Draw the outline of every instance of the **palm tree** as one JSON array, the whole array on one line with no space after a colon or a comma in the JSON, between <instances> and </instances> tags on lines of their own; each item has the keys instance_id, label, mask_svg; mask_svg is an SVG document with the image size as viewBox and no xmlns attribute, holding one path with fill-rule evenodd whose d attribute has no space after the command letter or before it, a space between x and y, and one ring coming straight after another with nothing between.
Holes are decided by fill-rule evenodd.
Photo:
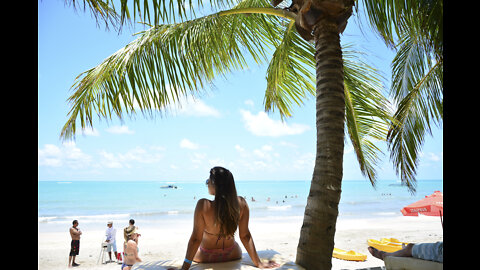
<instances>
[{"instance_id":1,"label":"palm tree","mask_svg":"<svg viewBox=\"0 0 480 270\"><path fill-rule=\"evenodd\" d=\"M364 0L365 11L369 14L368 19L372 27L385 42L389 46L398 51L392 63L392 85L390 93L396 102L397 110L394 116L396 120L389 130L387 140L389 146L391 159L402 182L409 187L410 192L415 192L415 180L416 170L419 161L418 154L421 150L426 132L431 135L431 123L439 125L443 122L443 0L412 0L408 1L390 0L380 2L376 0Z\"/></svg>"},{"instance_id":2,"label":"palm tree","mask_svg":"<svg viewBox=\"0 0 480 270\"><path fill-rule=\"evenodd\" d=\"M78 117L82 128L93 125L92 116L95 111L99 117L110 118L115 115L119 118L137 113L135 103L145 117L152 116L154 112L163 113L170 106L186 95L198 96L216 77L225 75L233 70L246 68L247 64L243 55L247 54L260 64L268 61L269 52L273 51L267 71L267 85L264 102L266 112L277 109L282 119L291 116L293 104L301 105L303 100L311 96L316 98L317 154L298 247L296 262L308 269L330 269L334 242L335 228L341 192L343 155L345 127L357 155L361 171L375 185L375 168L380 150L372 141L385 139L390 119L387 110L387 100L381 94L380 77L376 70L365 64L354 51L347 48L343 54L340 37L352 12L353 0L335 0L293 1L289 7L284 3L275 2L273 7L264 0L244 0L235 4L232 8L202 17L189 19L183 2L174 5L153 1L153 13L144 1L144 18L148 20L149 29L136 33L137 39L113 54L97 66L79 75L73 86L75 91L69 99L71 105L70 116L60 134L62 139L74 139ZM129 17L126 1L122 1L120 23ZM235 3L211 0L210 4L215 8ZM134 10L141 11L139 0L134 2ZM175 22L168 24L160 24L161 20ZM311 72L316 66L316 76Z\"/></svg>"}]
</instances>

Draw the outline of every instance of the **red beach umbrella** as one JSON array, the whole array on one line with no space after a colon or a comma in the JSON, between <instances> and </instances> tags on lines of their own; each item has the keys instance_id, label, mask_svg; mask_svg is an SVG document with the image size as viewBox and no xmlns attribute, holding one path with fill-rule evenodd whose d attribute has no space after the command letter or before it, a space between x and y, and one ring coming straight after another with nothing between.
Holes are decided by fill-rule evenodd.
<instances>
[{"instance_id":1,"label":"red beach umbrella","mask_svg":"<svg viewBox=\"0 0 480 270\"><path fill-rule=\"evenodd\" d=\"M405 216L417 216L420 214L430 216L443 216L443 193L439 191L435 191L432 195L425 196L425 198L411 204L401 209L402 214Z\"/></svg>"}]
</instances>

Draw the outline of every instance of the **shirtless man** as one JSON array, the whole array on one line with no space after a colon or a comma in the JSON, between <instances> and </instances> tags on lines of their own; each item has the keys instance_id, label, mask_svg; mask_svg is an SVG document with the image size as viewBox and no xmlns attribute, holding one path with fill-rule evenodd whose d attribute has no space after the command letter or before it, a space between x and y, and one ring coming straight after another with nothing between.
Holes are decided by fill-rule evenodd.
<instances>
[{"instance_id":1,"label":"shirtless man","mask_svg":"<svg viewBox=\"0 0 480 270\"><path fill-rule=\"evenodd\" d=\"M141 236L140 235L136 229L133 229L132 231L128 233L127 237L128 239L124 247L124 261L121 267L121 270L130 270L133 265L137 262L143 261L139 258L138 253L138 236Z\"/></svg>"},{"instance_id":2,"label":"shirtless man","mask_svg":"<svg viewBox=\"0 0 480 270\"><path fill-rule=\"evenodd\" d=\"M79 253L80 236L82 233L78 227L77 229L78 224L79 224L77 220L72 221L73 226L69 229L72 240L71 243L71 248L69 256L69 263L68 267L77 266L79 266L79 264L75 263L75 258Z\"/></svg>"}]
</instances>

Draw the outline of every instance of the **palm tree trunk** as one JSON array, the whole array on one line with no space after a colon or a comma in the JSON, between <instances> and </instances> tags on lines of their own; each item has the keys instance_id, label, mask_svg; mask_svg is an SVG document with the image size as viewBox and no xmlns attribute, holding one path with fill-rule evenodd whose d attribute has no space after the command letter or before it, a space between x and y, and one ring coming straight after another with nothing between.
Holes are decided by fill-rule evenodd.
<instances>
[{"instance_id":1,"label":"palm tree trunk","mask_svg":"<svg viewBox=\"0 0 480 270\"><path fill-rule=\"evenodd\" d=\"M338 206L340 199L343 168L345 98L344 94L342 53L337 24L322 19L316 26L314 30L315 45L316 51L315 57L316 63L316 113L317 145L315 165L310 190L304 215L296 257L296 263L308 269L318 270L331 269L331 261L334 244L334 238L338 213Z\"/></svg>"}]
</instances>

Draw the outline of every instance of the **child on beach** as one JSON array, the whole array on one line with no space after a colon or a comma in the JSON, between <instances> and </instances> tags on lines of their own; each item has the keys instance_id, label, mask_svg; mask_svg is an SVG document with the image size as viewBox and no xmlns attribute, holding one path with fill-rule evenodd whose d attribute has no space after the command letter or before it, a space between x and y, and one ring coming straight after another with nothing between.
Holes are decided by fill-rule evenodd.
<instances>
[{"instance_id":1,"label":"child on beach","mask_svg":"<svg viewBox=\"0 0 480 270\"><path fill-rule=\"evenodd\" d=\"M132 230L128 232L127 237L127 241L124 247L124 259L123 263L121 267L121 270L130 270L133 265L137 262L143 261L139 258L138 253L138 238L140 235L137 230L138 229L134 228Z\"/></svg>"},{"instance_id":2,"label":"child on beach","mask_svg":"<svg viewBox=\"0 0 480 270\"><path fill-rule=\"evenodd\" d=\"M249 214L249 209L246 201L243 197L237 196L233 175L229 170L221 167L215 167L210 170L210 176L206 183L210 194L215 196L215 200L200 199L197 203L194 214L194 228L188 243L186 255L182 266L182 270L189 269L192 261L204 263L220 262L238 260L242 258L242 252L240 247L234 239L234 235L238 226L239 232L239 236L255 266L261 268L271 268L280 266L272 260L267 263L261 261L256 251L252 236L248 228Z\"/></svg>"},{"instance_id":3,"label":"child on beach","mask_svg":"<svg viewBox=\"0 0 480 270\"><path fill-rule=\"evenodd\" d=\"M135 228L134 223L135 225L135 221L134 219L130 219L129 222L129 226L125 227L124 230L124 240L125 238L124 246L125 244L128 240L128 233ZM137 229L139 228L137 227L136 227Z\"/></svg>"}]
</instances>

